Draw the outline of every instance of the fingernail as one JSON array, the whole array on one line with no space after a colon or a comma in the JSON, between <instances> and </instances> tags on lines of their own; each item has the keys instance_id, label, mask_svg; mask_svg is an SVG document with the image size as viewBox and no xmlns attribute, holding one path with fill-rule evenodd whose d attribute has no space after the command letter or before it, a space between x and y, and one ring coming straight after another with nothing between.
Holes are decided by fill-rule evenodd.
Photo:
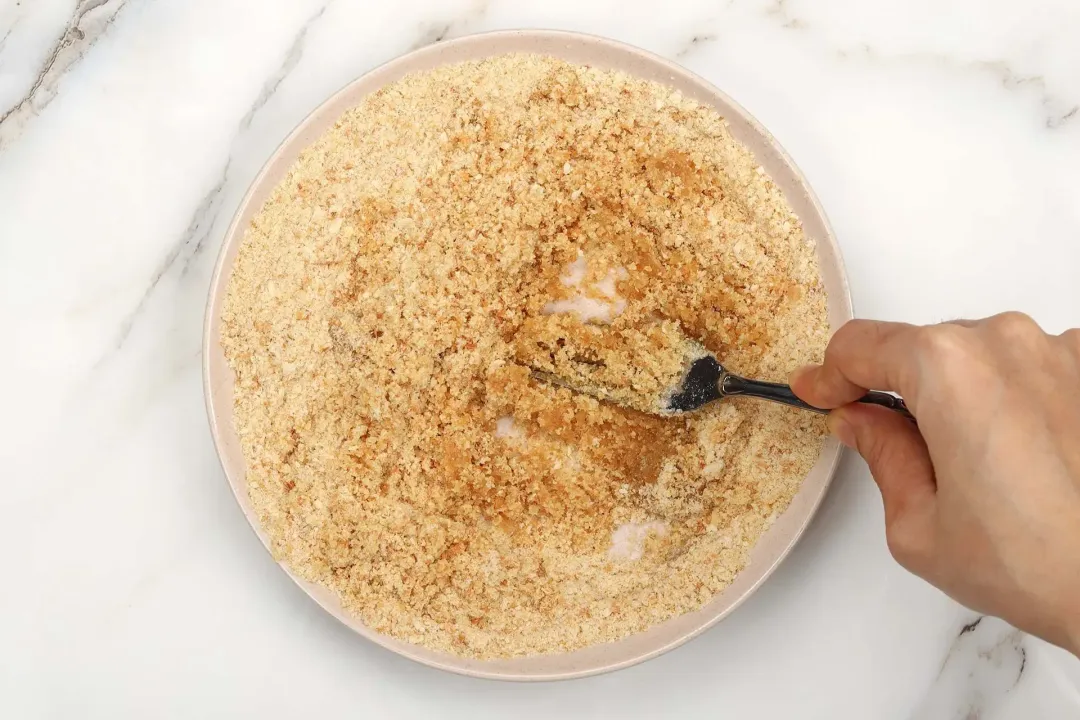
<instances>
[{"instance_id":1,"label":"fingernail","mask_svg":"<svg viewBox=\"0 0 1080 720\"><path fill-rule=\"evenodd\" d=\"M831 434L839 440L843 445L853 449L856 449L854 430L848 421L844 419L840 413L833 411L826 418L827 426Z\"/></svg>"},{"instance_id":2,"label":"fingernail","mask_svg":"<svg viewBox=\"0 0 1080 720\"><path fill-rule=\"evenodd\" d=\"M789 384L792 385L800 384L805 381L807 377L813 372L817 370L819 366L815 365L807 365L794 370L789 377Z\"/></svg>"}]
</instances>

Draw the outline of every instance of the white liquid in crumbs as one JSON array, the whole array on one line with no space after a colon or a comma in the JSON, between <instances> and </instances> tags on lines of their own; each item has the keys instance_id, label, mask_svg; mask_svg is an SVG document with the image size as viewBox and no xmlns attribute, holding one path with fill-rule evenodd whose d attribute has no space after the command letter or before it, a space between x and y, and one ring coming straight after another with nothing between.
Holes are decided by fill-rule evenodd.
<instances>
[{"instance_id":1,"label":"white liquid in crumbs","mask_svg":"<svg viewBox=\"0 0 1080 720\"><path fill-rule=\"evenodd\" d=\"M612 543L608 553L612 559L635 561L640 559L643 555L645 542L650 534L662 536L667 534L668 524L662 521L651 521L643 523L625 523L619 526L612 534Z\"/></svg>"},{"instance_id":2,"label":"white liquid in crumbs","mask_svg":"<svg viewBox=\"0 0 1080 720\"><path fill-rule=\"evenodd\" d=\"M625 268L610 268L602 279L588 286L592 293L602 295L599 298L580 291L569 298L551 301L543 307L544 314L573 314L583 323L609 324L626 310L626 300L617 294L616 280L626 280L629 276ZM588 273L588 263L584 254L579 252L577 259L569 265L560 280L565 287L580 288Z\"/></svg>"},{"instance_id":3,"label":"white liquid in crumbs","mask_svg":"<svg viewBox=\"0 0 1080 720\"><path fill-rule=\"evenodd\" d=\"M496 422L495 436L501 438L520 438L524 436L523 430L515 425L513 416L502 416Z\"/></svg>"}]
</instances>

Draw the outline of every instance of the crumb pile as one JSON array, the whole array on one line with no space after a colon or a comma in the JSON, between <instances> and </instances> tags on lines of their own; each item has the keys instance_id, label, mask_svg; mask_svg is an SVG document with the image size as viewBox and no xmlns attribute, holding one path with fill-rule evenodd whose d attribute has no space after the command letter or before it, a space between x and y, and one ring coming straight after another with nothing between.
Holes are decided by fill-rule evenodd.
<instances>
[{"instance_id":1,"label":"crumb pile","mask_svg":"<svg viewBox=\"0 0 1080 720\"><path fill-rule=\"evenodd\" d=\"M277 555L300 575L330 587L370 628L428 647L480 659L566 651L617 639L698 607L724 588L747 562L749 550L777 513L784 510L820 451L823 427L816 417L763 403L726 401L679 420L654 417L533 380L528 366L568 358L625 373L642 392L671 369L649 353L677 330L699 341L737 372L772 380L821 355L827 338L825 298L811 245L781 194L715 112L654 83L539 56L511 55L411 75L369 96L304 151L249 226L232 269L221 340L236 376L234 421L245 453L250 497ZM609 354L614 347L630 348L641 361L622 368Z\"/></svg>"},{"instance_id":2,"label":"crumb pile","mask_svg":"<svg viewBox=\"0 0 1080 720\"><path fill-rule=\"evenodd\" d=\"M706 349L683 334L677 322L667 320L641 323L621 332L567 318L545 319L529 319L515 338L516 359L528 366L536 378L651 414L670 414L667 409L670 395L680 388L693 361L708 355Z\"/></svg>"}]
</instances>

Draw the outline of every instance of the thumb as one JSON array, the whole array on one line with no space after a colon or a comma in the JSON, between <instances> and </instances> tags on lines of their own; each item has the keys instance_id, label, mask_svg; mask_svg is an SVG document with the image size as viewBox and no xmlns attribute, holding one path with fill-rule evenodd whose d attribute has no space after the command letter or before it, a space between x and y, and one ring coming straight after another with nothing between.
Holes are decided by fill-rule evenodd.
<instances>
[{"instance_id":1,"label":"thumb","mask_svg":"<svg viewBox=\"0 0 1080 720\"><path fill-rule=\"evenodd\" d=\"M936 486L933 466L924 440L917 427L901 415L885 408L855 403L836 409L829 414L827 422L833 435L845 445L854 449L864 458L881 492L885 508L886 527L890 535L890 548L897 554L894 541L903 542L902 538L895 538L891 535L900 529L899 524L910 525L911 516L925 516L936 500Z\"/></svg>"}]
</instances>

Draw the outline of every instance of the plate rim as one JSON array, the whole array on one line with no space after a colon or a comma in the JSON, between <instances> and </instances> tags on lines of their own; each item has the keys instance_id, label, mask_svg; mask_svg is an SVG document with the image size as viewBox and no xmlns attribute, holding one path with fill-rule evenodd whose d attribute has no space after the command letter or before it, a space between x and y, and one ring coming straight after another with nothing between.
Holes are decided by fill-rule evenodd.
<instances>
[{"instance_id":1,"label":"plate rim","mask_svg":"<svg viewBox=\"0 0 1080 720\"><path fill-rule=\"evenodd\" d=\"M372 67L340 87L306 114L269 154L244 193L222 238L212 273L204 312L201 367L204 399L216 456L227 482L247 522L271 558L307 596L348 629L382 647L427 666L467 676L497 680L522 681L552 681L587 677L622 669L662 655L701 635L743 605L772 575L804 535L832 485L844 450L833 438L827 438L817 462L824 463L825 482L810 500L804 515L776 557L740 595L695 628L651 649L617 660L579 669L544 672L516 672L504 669L484 669L484 663L497 661L478 661L442 653L432 658L427 648L401 641L369 628L360 619L332 606L314 593L307 582L275 556L255 514L249 511L241 492L246 490L246 472L235 478L224 458L222 422L232 423L232 411L221 417L216 408L210 356L218 342L213 333L218 317L215 312L228 287L222 285L222 276L233 268L225 263L231 248L243 240L242 220L257 193L262 189L279 157L295 144L311 123L372 75L399 65L411 65L419 56L442 54L447 48L503 39L547 38L604 46L632 55L697 85L720 101L758 134L789 170L821 224L824 236L812 238L816 244L826 244L834 259L838 287L828 289L830 305L834 300L841 315L850 320L854 315L849 280L835 232L820 201L801 169L774 136L744 107L705 78L668 59L634 45L595 34L566 30L521 28L474 33L417 48ZM506 53L496 52L484 57L494 57ZM720 592L702 608L721 596Z\"/></svg>"}]
</instances>

